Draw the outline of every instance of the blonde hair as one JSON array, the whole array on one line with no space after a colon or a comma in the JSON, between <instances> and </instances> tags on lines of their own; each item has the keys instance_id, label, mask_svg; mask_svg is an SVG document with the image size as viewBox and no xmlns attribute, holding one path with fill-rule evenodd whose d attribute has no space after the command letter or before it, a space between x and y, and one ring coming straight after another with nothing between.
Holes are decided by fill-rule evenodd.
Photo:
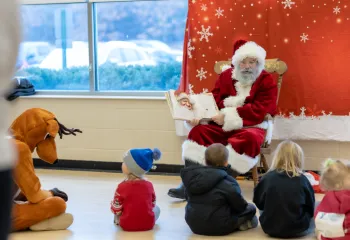
<instances>
[{"instance_id":1,"label":"blonde hair","mask_svg":"<svg viewBox=\"0 0 350 240\"><path fill-rule=\"evenodd\" d=\"M350 163L345 163L339 160L337 160L327 159L323 165L320 181L321 188L326 191L342 190L345 188L349 188L350 186L346 186L346 181L350 176Z\"/></svg>"},{"instance_id":2,"label":"blonde hair","mask_svg":"<svg viewBox=\"0 0 350 240\"><path fill-rule=\"evenodd\" d=\"M143 175L142 177L137 176L132 173L128 173L126 176L126 179L124 180L129 181L139 180L143 179Z\"/></svg>"},{"instance_id":3,"label":"blonde hair","mask_svg":"<svg viewBox=\"0 0 350 240\"><path fill-rule=\"evenodd\" d=\"M290 177L296 177L301 175L303 170L304 162L304 153L302 149L299 145L292 141L288 140L281 142L277 147L275 152L274 155L271 167L269 171L271 171L275 170L281 172L286 172L286 174Z\"/></svg>"}]
</instances>

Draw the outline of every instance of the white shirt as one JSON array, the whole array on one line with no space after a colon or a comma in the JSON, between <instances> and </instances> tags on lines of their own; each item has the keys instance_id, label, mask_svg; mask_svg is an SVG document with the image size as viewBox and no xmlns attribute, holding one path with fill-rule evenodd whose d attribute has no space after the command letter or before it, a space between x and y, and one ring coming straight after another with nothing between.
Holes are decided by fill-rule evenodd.
<instances>
[{"instance_id":1,"label":"white shirt","mask_svg":"<svg viewBox=\"0 0 350 240\"><path fill-rule=\"evenodd\" d=\"M3 94L10 85L10 82L14 75L19 46L21 40L20 38L21 32L19 16L19 8L17 0L1 0L0 9L0 95L1 93L0 100L0 171L8 169L13 166L15 157L14 153L15 153L14 149L8 137L8 129L10 125L11 119L9 119L9 108L8 103Z\"/></svg>"}]
</instances>

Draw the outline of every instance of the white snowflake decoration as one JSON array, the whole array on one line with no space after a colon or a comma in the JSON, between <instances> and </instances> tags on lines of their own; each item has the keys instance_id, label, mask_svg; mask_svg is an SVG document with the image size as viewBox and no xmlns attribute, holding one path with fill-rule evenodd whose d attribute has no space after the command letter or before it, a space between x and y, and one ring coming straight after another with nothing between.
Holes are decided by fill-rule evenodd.
<instances>
[{"instance_id":1,"label":"white snowflake decoration","mask_svg":"<svg viewBox=\"0 0 350 240\"><path fill-rule=\"evenodd\" d=\"M195 47L191 45L191 39L189 39L187 47L187 53L189 58L191 59L192 57L192 51L195 50Z\"/></svg>"},{"instance_id":2,"label":"white snowflake decoration","mask_svg":"<svg viewBox=\"0 0 350 240\"><path fill-rule=\"evenodd\" d=\"M204 71L203 67L202 66L200 70L196 70L198 74L195 76L198 77L200 80L201 81L204 79L206 79L206 75L207 71Z\"/></svg>"},{"instance_id":3,"label":"white snowflake decoration","mask_svg":"<svg viewBox=\"0 0 350 240\"><path fill-rule=\"evenodd\" d=\"M305 111L306 113L306 109L307 108L304 107L300 108L301 112L302 113L298 116L302 119L305 119L306 118Z\"/></svg>"},{"instance_id":4,"label":"white snowflake decoration","mask_svg":"<svg viewBox=\"0 0 350 240\"><path fill-rule=\"evenodd\" d=\"M290 10L292 8L292 4L293 5L296 3L291 0L286 0L280 3L284 4L284 9L286 9L288 7Z\"/></svg>"},{"instance_id":5,"label":"white snowflake decoration","mask_svg":"<svg viewBox=\"0 0 350 240\"><path fill-rule=\"evenodd\" d=\"M304 33L300 36L301 40L302 41L305 43L308 39L309 41L308 36L308 35Z\"/></svg>"},{"instance_id":6,"label":"white snowflake decoration","mask_svg":"<svg viewBox=\"0 0 350 240\"><path fill-rule=\"evenodd\" d=\"M202 94L203 93L208 93L210 91L206 88L203 88Z\"/></svg>"},{"instance_id":7,"label":"white snowflake decoration","mask_svg":"<svg viewBox=\"0 0 350 240\"><path fill-rule=\"evenodd\" d=\"M216 8L216 12L215 17L216 15L219 19L221 16L225 16L223 14L224 10L220 8L218 8L217 10Z\"/></svg>"},{"instance_id":8,"label":"white snowflake decoration","mask_svg":"<svg viewBox=\"0 0 350 240\"><path fill-rule=\"evenodd\" d=\"M192 0L192 3L195 4L196 2L196 0Z\"/></svg>"},{"instance_id":9,"label":"white snowflake decoration","mask_svg":"<svg viewBox=\"0 0 350 240\"><path fill-rule=\"evenodd\" d=\"M189 92L190 94L194 94L193 87L195 87L191 84L189 84Z\"/></svg>"},{"instance_id":10,"label":"white snowflake decoration","mask_svg":"<svg viewBox=\"0 0 350 240\"><path fill-rule=\"evenodd\" d=\"M281 112L280 111L276 117L277 118L288 118L292 120L321 120L321 118L330 117L332 116L332 112L328 112L330 113L328 114L323 110L321 111L322 115L323 116L317 116L313 115L309 116L306 116L306 109L307 108L303 107L299 109L301 110L301 112L299 116L294 114L294 112L289 112L289 117L285 117L287 116L283 113ZM350 117L350 113L349 111L349 115Z\"/></svg>"},{"instance_id":11,"label":"white snowflake decoration","mask_svg":"<svg viewBox=\"0 0 350 240\"><path fill-rule=\"evenodd\" d=\"M339 14L341 9L337 6L335 7L337 8L333 8L333 13L337 14L335 15Z\"/></svg>"},{"instance_id":12,"label":"white snowflake decoration","mask_svg":"<svg viewBox=\"0 0 350 240\"><path fill-rule=\"evenodd\" d=\"M281 112L279 112L277 116L281 118L285 118L285 114Z\"/></svg>"},{"instance_id":13,"label":"white snowflake decoration","mask_svg":"<svg viewBox=\"0 0 350 240\"><path fill-rule=\"evenodd\" d=\"M210 33L210 28L212 27L208 26L208 28L206 28L202 25L201 24L202 31L198 31L197 33L201 35L200 40L201 42L204 38L206 41L207 42L209 42L209 36L213 36L213 33Z\"/></svg>"},{"instance_id":14,"label":"white snowflake decoration","mask_svg":"<svg viewBox=\"0 0 350 240\"><path fill-rule=\"evenodd\" d=\"M206 11L208 7L207 6L206 4L202 4L201 6L201 10L204 11Z\"/></svg>"},{"instance_id":15,"label":"white snowflake decoration","mask_svg":"<svg viewBox=\"0 0 350 240\"><path fill-rule=\"evenodd\" d=\"M322 111L322 115L326 117L327 116L332 116L332 112L328 112L330 113L328 115L323 109ZM350 116L350 113L349 114Z\"/></svg>"}]
</instances>

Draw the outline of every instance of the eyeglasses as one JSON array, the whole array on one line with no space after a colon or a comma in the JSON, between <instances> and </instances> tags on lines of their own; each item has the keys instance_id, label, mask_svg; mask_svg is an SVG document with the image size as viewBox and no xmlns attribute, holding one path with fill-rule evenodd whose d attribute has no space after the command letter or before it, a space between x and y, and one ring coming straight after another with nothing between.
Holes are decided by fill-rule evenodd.
<instances>
[{"instance_id":1,"label":"eyeglasses","mask_svg":"<svg viewBox=\"0 0 350 240\"><path fill-rule=\"evenodd\" d=\"M241 65L245 65L254 66L252 65L257 64L257 60L252 60L246 61L244 60L240 62Z\"/></svg>"}]
</instances>

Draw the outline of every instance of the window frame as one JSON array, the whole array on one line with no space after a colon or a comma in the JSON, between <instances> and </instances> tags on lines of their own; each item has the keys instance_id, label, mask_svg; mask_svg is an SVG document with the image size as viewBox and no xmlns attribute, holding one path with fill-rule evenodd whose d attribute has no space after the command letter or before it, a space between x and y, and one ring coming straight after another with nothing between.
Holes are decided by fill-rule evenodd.
<instances>
[{"instance_id":1,"label":"window frame","mask_svg":"<svg viewBox=\"0 0 350 240\"><path fill-rule=\"evenodd\" d=\"M102 90L104 91L96 90L98 89L97 85L99 81L97 72L98 70L97 64L97 60L95 55L97 48L95 41L97 34L96 24L93 20L97 19L96 12L96 3L111 2L129 2L152 1L178 1L176 0L19 0L20 5L38 5L61 4L66 4L83 3L87 4L88 43L89 51L89 90L75 91L77 90L36 90L38 95L49 96L73 96L82 97L87 96L100 97L105 97L112 96L110 97L133 98L148 98L152 99L157 98L165 99L165 94L166 90L162 91L126 91L118 90L108 91Z\"/></svg>"}]
</instances>

